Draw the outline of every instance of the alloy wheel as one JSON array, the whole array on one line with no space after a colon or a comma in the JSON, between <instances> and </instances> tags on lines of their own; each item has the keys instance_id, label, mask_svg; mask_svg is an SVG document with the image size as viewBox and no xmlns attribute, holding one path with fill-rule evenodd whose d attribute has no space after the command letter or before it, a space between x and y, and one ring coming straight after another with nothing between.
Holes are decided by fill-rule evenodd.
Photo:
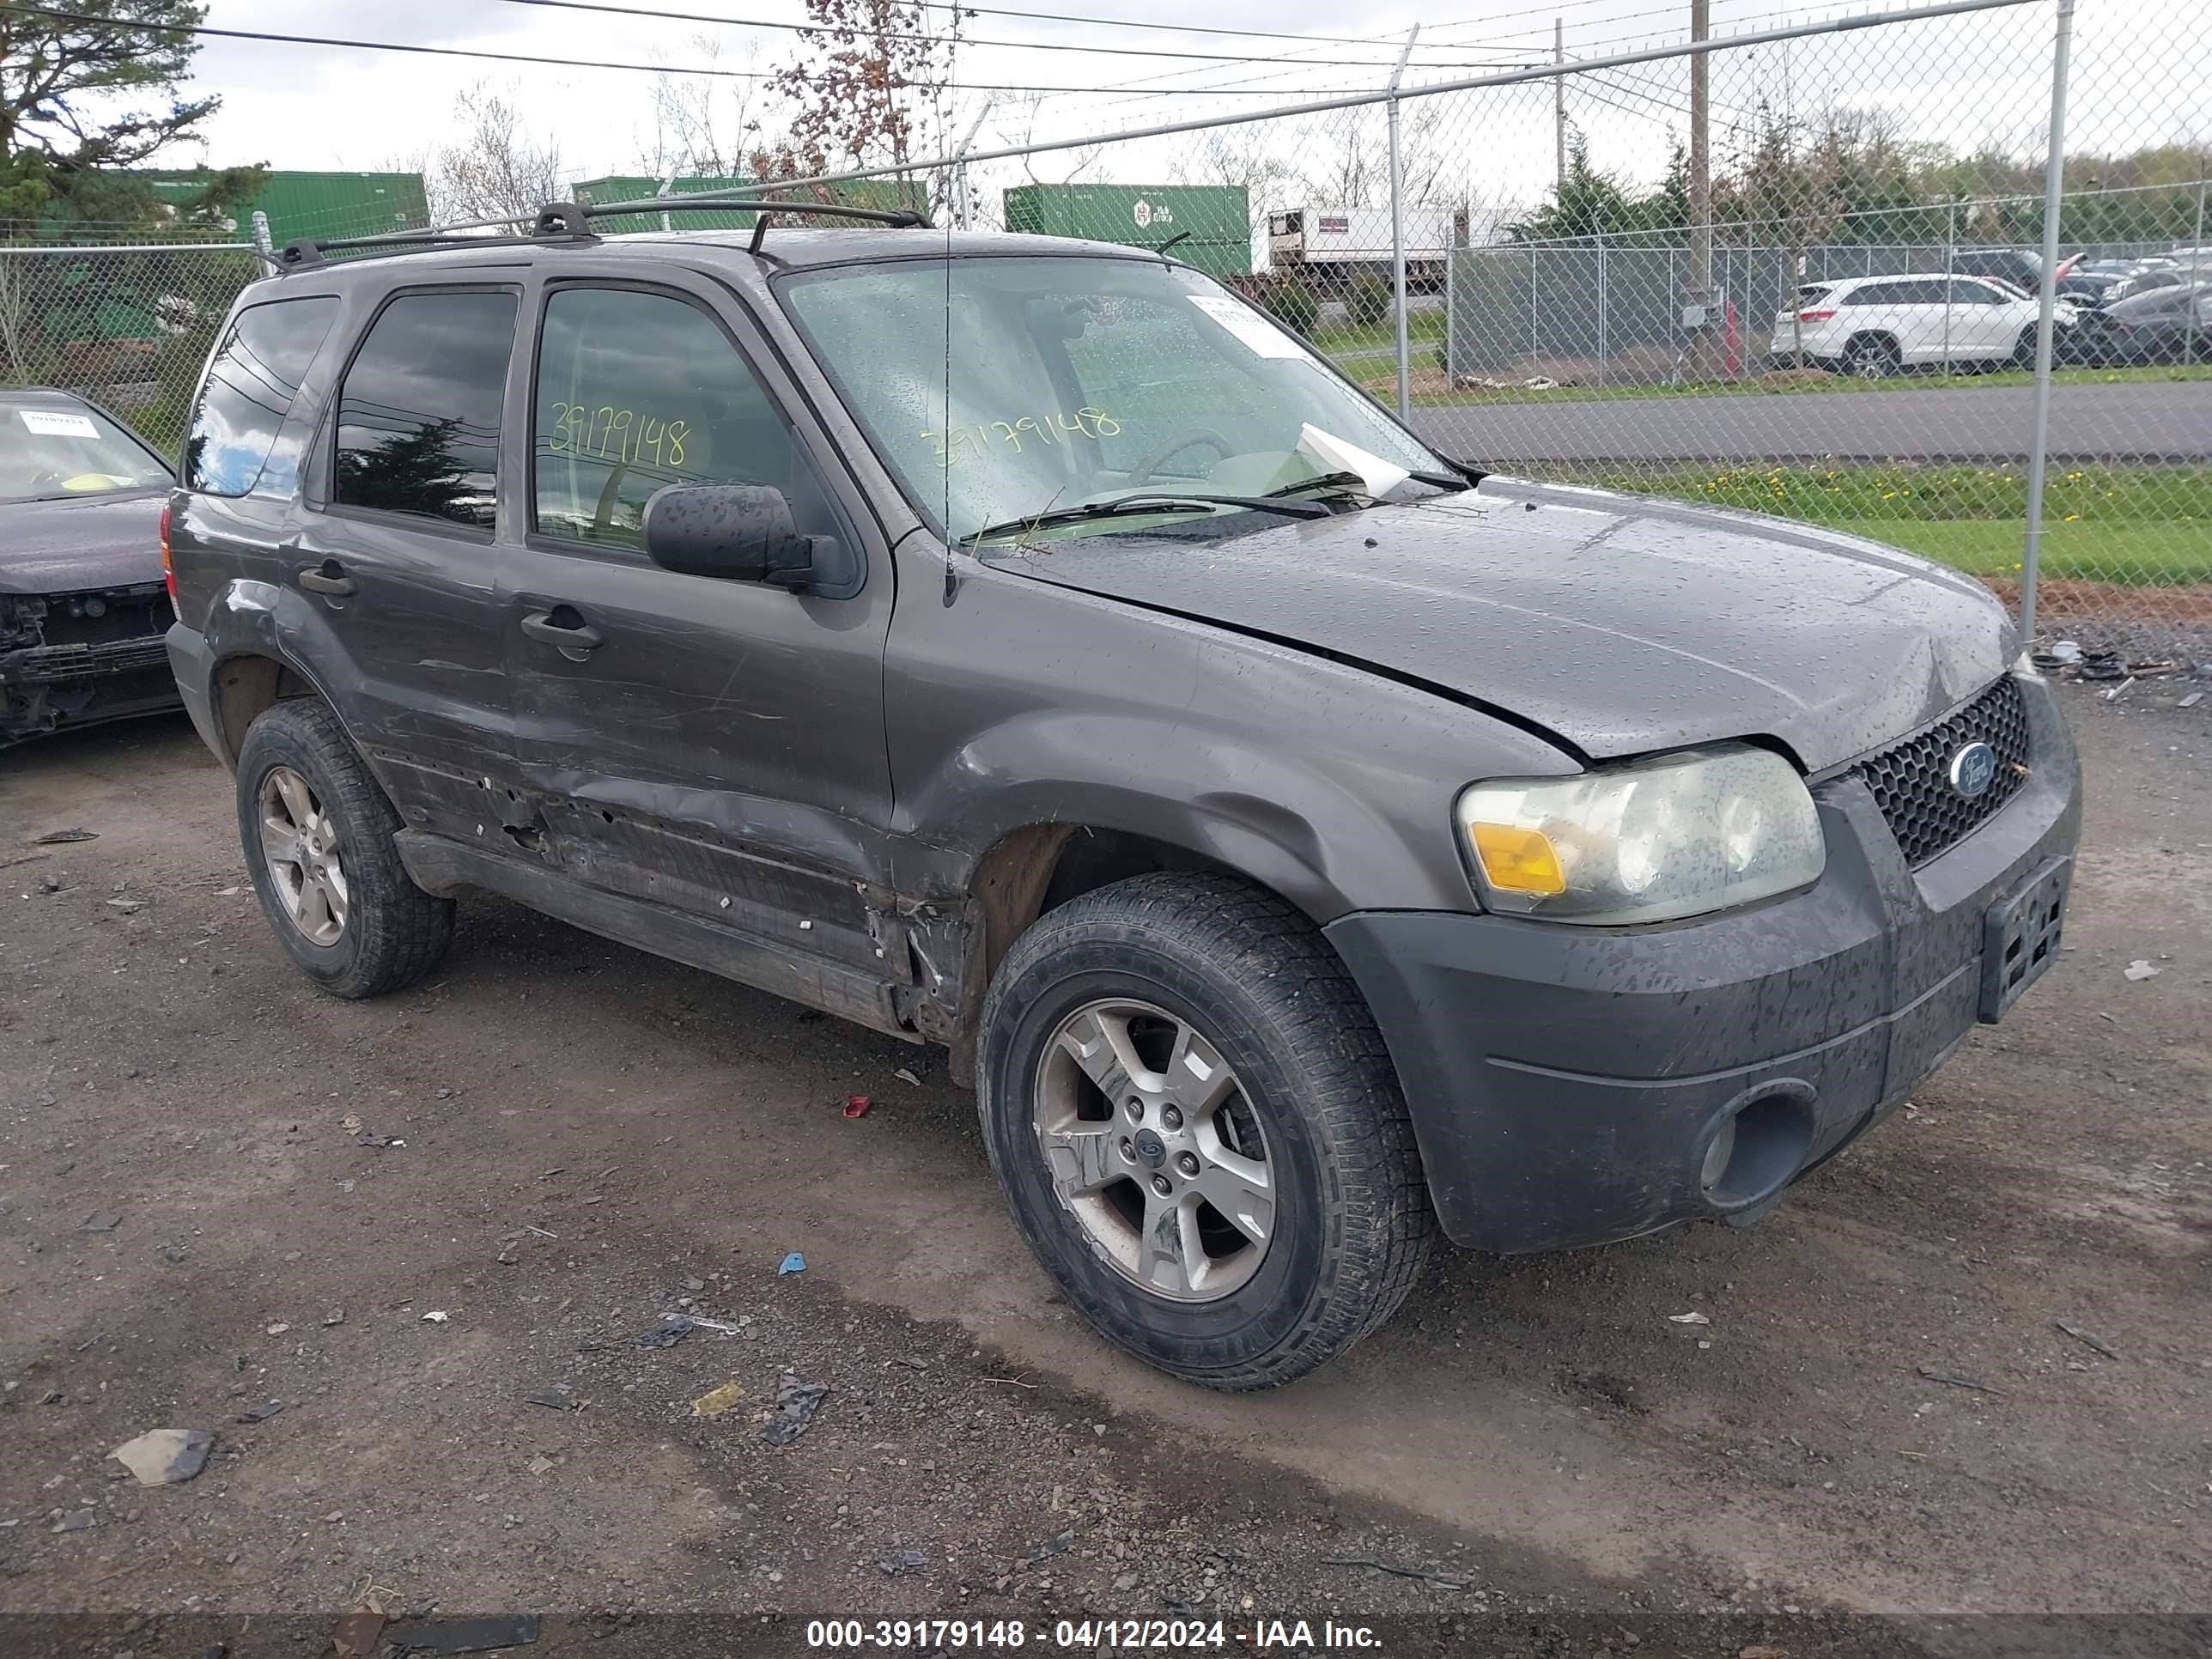
<instances>
[{"instance_id":1,"label":"alloy wheel","mask_svg":"<svg viewBox=\"0 0 2212 1659\"><path fill-rule=\"evenodd\" d=\"M1033 1127L1056 1195L1096 1253L1118 1273L1158 1297L1185 1304L1217 1301L1248 1284L1264 1260L1274 1227L1277 1187L1264 1133L1234 1073L1213 1043L1190 1023L1148 1003L1114 998L1085 1003L1062 1020L1040 1060L1032 1094Z\"/></svg>"},{"instance_id":2,"label":"alloy wheel","mask_svg":"<svg viewBox=\"0 0 2212 1659\"><path fill-rule=\"evenodd\" d=\"M335 945L343 934L347 919L348 888L339 849L337 825L304 776L289 767L277 765L265 774L258 791L259 842L270 880L288 917L305 939L319 946Z\"/></svg>"}]
</instances>

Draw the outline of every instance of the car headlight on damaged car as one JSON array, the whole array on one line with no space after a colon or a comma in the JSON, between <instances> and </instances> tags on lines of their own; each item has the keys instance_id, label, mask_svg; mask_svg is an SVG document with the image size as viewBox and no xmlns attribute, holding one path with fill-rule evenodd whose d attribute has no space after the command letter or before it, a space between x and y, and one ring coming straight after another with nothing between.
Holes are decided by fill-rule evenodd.
<instances>
[{"instance_id":1,"label":"car headlight on damaged car","mask_svg":"<svg viewBox=\"0 0 2212 1659\"><path fill-rule=\"evenodd\" d=\"M1818 878L1825 865L1825 845L1814 802L1802 776L1784 757L1763 749L1730 744L1684 751L1559 778L1498 781L1469 785L1457 799L1456 819L1480 895L1492 911L1591 925L1668 921L1723 909L1799 888Z\"/></svg>"}]
</instances>

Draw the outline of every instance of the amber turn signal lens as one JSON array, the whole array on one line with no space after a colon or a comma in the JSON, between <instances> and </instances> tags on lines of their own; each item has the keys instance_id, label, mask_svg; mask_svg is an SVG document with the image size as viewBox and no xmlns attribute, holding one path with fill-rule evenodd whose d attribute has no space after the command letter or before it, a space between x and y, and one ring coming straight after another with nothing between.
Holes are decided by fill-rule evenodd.
<instances>
[{"instance_id":1,"label":"amber turn signal lens","mask_svg":"<svg viewBox=\"0 0 2212 1659\"><path fill-rule=\"evenodd\" d=\"M1486 879L1494 889L1546 896L1559 895L1565 890L1565 876L1556 853L1547 836L1536 830L1479 821L1468 826Z\"/></svg>"}]
</instances>

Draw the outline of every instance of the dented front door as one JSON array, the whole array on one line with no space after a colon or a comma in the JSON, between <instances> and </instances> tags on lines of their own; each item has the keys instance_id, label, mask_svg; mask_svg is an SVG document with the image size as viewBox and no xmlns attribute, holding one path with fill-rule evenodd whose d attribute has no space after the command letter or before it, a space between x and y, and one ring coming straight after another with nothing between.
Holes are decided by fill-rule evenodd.
<instances>
[{"instance_id":1,"label":"dented front door","mask_svg":"<svg viewBox=\"0 0 2212 1659\"><path fill-rule=\"evenodd\" d=\"M696 914L799 956L817 957L871 978L896 976L880 913L890 791L882 723L882 657L892 601L886 561L845 481L817 465L784 415L783 389L735 315L703 281L694 287L552 283L535 296L536 372L530 398L527 531L519 548L501 550L506 647L524 776L538 798L546 855L586 884ZM871 564L869 580L849 599L798 596L773 586L666 572L645 557L641 531L643 503L664 484L708 482L767 483L786 491L803 531L845 537Z\"/></svg>"}]
</instances>

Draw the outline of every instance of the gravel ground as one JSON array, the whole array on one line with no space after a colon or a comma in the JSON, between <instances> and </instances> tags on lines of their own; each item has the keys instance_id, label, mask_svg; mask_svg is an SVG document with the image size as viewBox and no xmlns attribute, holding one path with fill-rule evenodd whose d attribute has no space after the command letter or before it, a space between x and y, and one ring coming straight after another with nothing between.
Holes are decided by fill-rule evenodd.
<instances>
[{"instance_id":1,"label":"gravel ground","mask_svg":"<svg viewBox=\"0 0 2212 1659\"><path fill-rule=\"evenodd\" d=\"M1756 1229L1704 1228L1563 1258L1446 1258L1387 1329L1333 1370L1275 1395L1220 1398L1158 1378L1091 1339L1018 1246L940 1052L908 1048L489 901L465 906L456 949L424 987L367 1006L320 998L280 957L246 886L227 781L179 720L88 732L0 761L0 1620L27 1653L327 1652L338 1614L367 1596L398 1619L520 1610L547 1615L530 1652L804 1652L806 1620L829 1615L1050 1622L1085 1613L1223 1621L1230 1650L1256 1644L1270 1619L1370 1622L1394 1651L1778 1653L1981 1651L2000 1613L2212 1613L2212 1063L2205 1012L2212 971L2212 710L2173 682L2139 684L2117 705L2069 688L2092 792L2067 957L2002 1027L1980 1031L1902 1117L1816 1176ZM2185 1652L2212 1631L2156 1620L2035 1626L2040 1651ZM107 1454L157 1426L211 1431L213 1455L190 1483L142 1488ZM795 1439L769 1438L785 1376L829 1390ZM1863 1616L1966 1614L1942 1626Z\"/></svg>"}]
</instances>

